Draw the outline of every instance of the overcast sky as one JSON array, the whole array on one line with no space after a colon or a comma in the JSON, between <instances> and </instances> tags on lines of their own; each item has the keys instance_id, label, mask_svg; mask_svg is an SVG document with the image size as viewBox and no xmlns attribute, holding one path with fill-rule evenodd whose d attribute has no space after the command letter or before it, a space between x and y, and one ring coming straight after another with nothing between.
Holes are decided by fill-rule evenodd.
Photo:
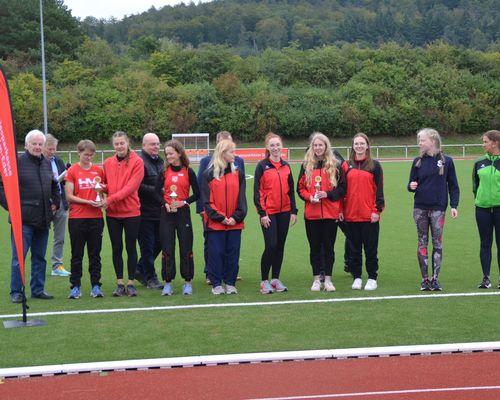
<instances>
[{"instance_id":1,"label":"overcast sky","mask_svg":"<svg viewBox=\"0 0 500 400\"><path fill-rule=\"evenodd\" d=\"M64 4L70 9L73 16L83 19L88 16L92 16L98 18L107 18L114 17L118 19L122 19L124 15L138 14L148 10L152 6L159 9L167 5L175 5L181 3L181 0L64 0ZM195 0L194 3L202 2L206 2L210 0ZM184 3L189 4L191 0L185 0Z\"/></svg>"}]
</instances>

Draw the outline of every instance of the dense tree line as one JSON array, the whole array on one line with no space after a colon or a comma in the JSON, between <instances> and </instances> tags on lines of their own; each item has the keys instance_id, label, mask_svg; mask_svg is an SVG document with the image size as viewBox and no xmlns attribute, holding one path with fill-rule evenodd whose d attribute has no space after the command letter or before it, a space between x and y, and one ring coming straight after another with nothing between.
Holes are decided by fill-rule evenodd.
<instances>
[{"instance_id":1,"label":"dense tree line","mask_svg":"<svg viewBox=\"0 0 500 400\"><path fill-rule=\"evenodd\" d=\"M500 126L500 53L461 49L444 43L437 43L421 48L402 47L396 44L385 45L378 49L367 49L355 45L329 46L307 50L292 46L280 50L268 49L258 56L240 57L224 46L204 45L196 49L171 42L163 42L161 47L147 58L139 60L115 55L106 41L86 39L78 49L76 59L59 62L51 74L48 91L49 130L62 140L74 141L83 137L105 141L116 129L125 130L137 138L147 131L158 132L163 138L174 132L214 132L226 128L242 141L260 139L271 129L290 137L306 137L315 129L333 136L349 136L360 130L373 135L410 135L423 126L432 126L444 133L476 133ZM18 131L25 132L34 127L40 127L42 119L41 79L30 71L13 75L10 86Z\"/></svg>"},{"instance_id":2,"label":"dense tree line","mask_svg":"<svg viewBox=\"0 0 500 400\"><path fill-rule=\"evenodd\" d=\"M103 38L119 50L124 45L144 45L144 37L150 37L149 46L154 46L154 40L165 38L196 47L203 43L224 44L238 49L241 54L254 54L269 47L279 49L295 43L301 48L306 49L329 44L361 43L367 46L376 47L384 43L393 42L403 45L422 46L440 39L452 45L484 50L491 46L498 48L500 39L500 9L496 0L271 0L215 0L211 2L197 5L193 2L172 7L168 6L158 10L153 8L143 14L130 16L120 21L88 18L83 21L82 27L89 36Z\"/></svg>"}]
</instances>

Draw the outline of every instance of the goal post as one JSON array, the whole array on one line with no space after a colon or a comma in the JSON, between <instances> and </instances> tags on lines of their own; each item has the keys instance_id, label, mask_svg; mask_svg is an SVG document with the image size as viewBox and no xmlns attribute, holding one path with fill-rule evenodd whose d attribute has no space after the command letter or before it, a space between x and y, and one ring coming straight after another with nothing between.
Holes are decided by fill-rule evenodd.
<instances>
[{"instance_id":1,"label":"goal post","mask_svg":"<svg viewBox=\"0 0 500 400\"><path fill-rule=\"evenodd\" d=\"M209 155L209 133L172 133L172 139L175 139L182 143L191 162L198 162L205 156Z\"/></svg>"}]
</instances>

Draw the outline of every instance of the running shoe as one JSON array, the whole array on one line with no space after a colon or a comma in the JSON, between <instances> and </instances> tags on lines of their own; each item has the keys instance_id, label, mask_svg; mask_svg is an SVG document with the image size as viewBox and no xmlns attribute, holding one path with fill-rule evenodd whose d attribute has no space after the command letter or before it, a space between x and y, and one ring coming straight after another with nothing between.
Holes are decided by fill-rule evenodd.
<instances>
[{"instance_id":1,"label":"running shoe","mask_svg":"<svg viewBox=\"0 0 500 400\"><path fill-rule=\"evenodd\" d=\"M235 294L239 293L238 292L235 286L231 285L226 285L225 291L227 295Z\"/></svg>"},{"instance_id":2,"label":"running shoe","mask_svg":"<svg viewBox=\"0 0 500 400\"><path fill-rule=\"evenodd\" d=\"M368 279L366 285L365 284L364 290L369 291L373 291L377 289L378 285L377 286L377 281L373 279Z\"/></svg>"},{"instance_id":3,"label":"running shoe","mask_svg":"<svg viewBox=\"0 0 500 400\"><path fill-rule=\"evenodd\" d=\"M428 278L424 279L423 278L420 289L422 291L431 291L431 283Z\"/></svg>"},{"instance_id":4,"label":"running shoe","mask_svg":"<svg viewBox=\"0 0 500 400\"><path fill-rule=\"evenodd\" d=\"M362 280L361 278L357 278L353 280L352 289L355 290L361 290L362 288Z\"/></svg>"},{"instance_id":5,"label":"running shoe","mask_svg":"<svg viewBox=\"0 0 500 400\"><path fill-rule=\"evenodd\" d=\"M310 290L314 292L319 292L321 289L321 283L319 279L315 280L314 280Z\"/></svg>"},{"instance_id":6,"label":"running shoe","mask_svg":"<svg viewBox=\"0 0 500 400\"><path fill-rule=\"evenodd\" d=\"M271 285L268 280L263 280L265 281L261 281L260 288L260 293L263 294L271 294L273 293L273 289Z\"/></svg>"},{"instance_id":7,"label":"running shoe","mask_svg":"<svg viewBox=\"0 0 500 400\"><path fill-rule=\"evenodd\" d=\"M125 286L122 284L118 284L117 287L113 293L113 297L121 297L125 295L126 293Z\"/></svg>"},{"instance_id":8,"label":"running shoe","mask_svg":"<svg viewBox=\"0 0 500 400\"><path fill-rule=\"evenodd\" d=\"M127 295L130 297L136 297L138 294L137 290L134 285L130 284L128 284L127 287Z\"/></svg>"},{"instance_id":9,"label":"running shoe","mask_svg":"<svg viewBox=\"0 0 500 400\"><path fill-rule=\"evenodd\" d=\"M149 289L155 289L162 290L163 288L163 286L159 280L155 277L147 281L146 287Z\"/></svg>"},{"instance_id":10,"label":"running shoe","mask_svg":"<svg viewBox=\"0 0 500 400\"><path fill-rule=\"evenodd\" d=\"M98 298L103 297L103 293L99 285L94 285L91 290L90 295L90 296L94 298Z\"/></svg>"},{"instance_id":11,"label":"running shoe","mask_svg":"<svg viewBox=\"0 0 500 400\"><path fill-rule=\"evenodd\" d=\"M191 283L187 282L186 281L183 285L183 290L182 288L183 295L192 295L193 290L192 287Z\"/></svg>"},{"instance_id":12,"label":"running shoe","mask_svg":"<svg viewBox=\"0 0 500 400\"><path fill-rule=\"evenodd\" d=\"M225 294L226 293L223 287L219 285L212 288L212 294L217 295Z\"/></svg>"},{"instance_id":13,"label":"running shoe","mask_svg":"<svg viewBox=\"0 0 500 400\"><path fill-rule=\"evenodd\" d=\"M441 291L442 289L437 278L433 278L431 282L431 290L434 291Z\"/></svg>"},{"instance_id":14,"label":"running shoe","mask_svg":"<svg viewBox=\"0 0 500 400\"><path fill-rule=\"evenodd\" d=\"M332 292L336 291L336 289L331 280L325 280L324 285L324 290L328 292Z\"/></svg>"},{"instance_id":15,"label":"running shoe","mask_svg":"<svg viewBox=\"0 0 500 400\"><path fill-rule=\"evenodd\" d=\"M67 277L71 275L71 273L66 270L65 269L63 265L57 265L52 268L51 276L56 276Z\"/></svg>"},{"instance_id":16,"label":"running shoe","mask_svg":"<svg viewBox=\"0 0 500 400\"><path fill-rule=\"evenodd\" d=\"M70 291L69 296L68 294L68 299L77 299L81 297L81 293L80 288L79 286L74 286Z\"/></svg>"},{"instance_id":17,"label":"running shoe","mask_svg":"<svg viewBox=\"0 0 500 400\"><path fill-rule=\"evenodd\" d=\"M271 285L275 292L284 292L288 291L288 288L278 279L272 279L271 281Z\"/></svg>"},{"instance_id":18,"label":"running shoe","mask_svg":"<svg viewBox=\"0 0 500 400\"><path fill-rule=\"evenodd\" d=\"M164 296L170 296L173 294L173 290L171 282L166 282L163 287L163 289L161 295Z\"/></svg>"},{"instance_id":19,"label":"running shoe","mask_svg":"<svg viewBox=\"0 0 500 400\"><path fill-rule=\"evenodd\" d=\"M478 286L479 289L487 289L491 288L491 283L488 276L484 276L482 281Z\"/></svg>"}]
</instances>

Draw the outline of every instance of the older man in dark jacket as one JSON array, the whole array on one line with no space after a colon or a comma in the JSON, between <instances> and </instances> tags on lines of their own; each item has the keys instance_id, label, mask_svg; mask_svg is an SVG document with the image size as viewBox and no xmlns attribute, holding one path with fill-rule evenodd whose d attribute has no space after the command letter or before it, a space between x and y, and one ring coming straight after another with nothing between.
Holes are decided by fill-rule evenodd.
<instances>
[{"instance_id":1,"label":"older man in dark jacket","mask_svg":"<svg viewBox=\"0 0 500 400\"><path fill-rule=\"evenodd\" d=\"M164 167L163 159L159 155L160 145L160 141L157 135L153 133L148 133L143 136L142 149L140 156L144 163L144 177L139 189L139 196L141 204L141 221L139 235L138 239L140 248L141 256L138 262L136 278L150 289L162 289L163 285L159 282L154 266L154 262L161 251L161 247L159 237L159 229L161 204L155 199L155 188L156 182Z\"/></svg>"},{"instance_id":2,"label":"older man in dark jacket","mask_svg":"<svg viewBox=\"0 0 500 400\"><path fill-rule=\"evenodd\" d=\"M44 291L46 268L46 262L45 257L49 232L49 228L53 213L60 204L60 197L50 164L43 156L42 149L45 142L45 136L41 131L33 130L26 135L25 142L26 152L18 157L18 168L21 208L23 224L22 228L23 236L24 259L29 249L31 252L31 277L30 284L32 297L46 300L54 298ZM12 239L11 287L10 295L12 303L20 303L23 299L22 282L18 258L13 238ZM3 182L0 182L0 204L7 209Z\"/></svg>"}]
</instances>

